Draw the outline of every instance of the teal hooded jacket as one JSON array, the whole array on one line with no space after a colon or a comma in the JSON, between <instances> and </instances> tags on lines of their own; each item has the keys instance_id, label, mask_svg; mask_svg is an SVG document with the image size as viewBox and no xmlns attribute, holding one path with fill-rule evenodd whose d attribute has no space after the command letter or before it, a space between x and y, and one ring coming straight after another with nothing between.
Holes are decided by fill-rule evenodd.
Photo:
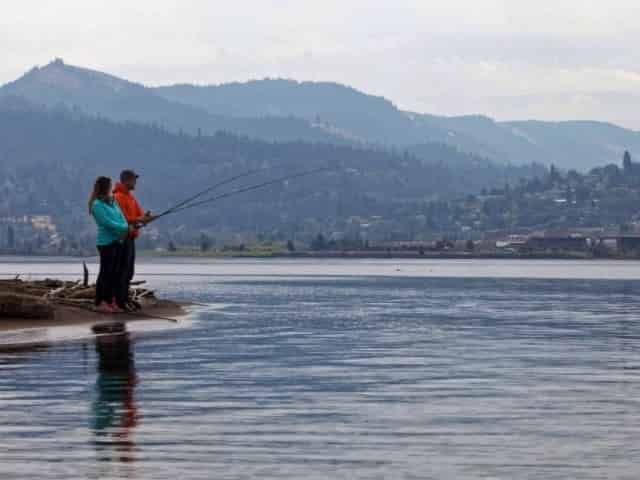
<instances>
[{"instance_id":1,"label":"teal hooded jacket","mask_svg":"<svg viewBox=\"0 0 640 480\"><path fill-rule=\"evenodd\" d=\"M91 207L91 212L97 225L97 237L96 242L97 246L103 246L110 245L116 242L121 242L128 231L129 226L116 201L106 202L96 198Z\"/></svg>"}]
</instances>

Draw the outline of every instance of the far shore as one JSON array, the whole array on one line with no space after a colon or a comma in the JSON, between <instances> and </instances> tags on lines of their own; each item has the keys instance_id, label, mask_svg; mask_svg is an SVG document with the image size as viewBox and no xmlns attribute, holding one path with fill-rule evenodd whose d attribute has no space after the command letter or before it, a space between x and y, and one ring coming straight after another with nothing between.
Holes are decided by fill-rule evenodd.
<instances>
[{"instance_id":1,"label":"far shore","mask_svg":"<svg viewBox=\"0 0 640 480\"><path fill-rule=\"evenodd\" d=\"M374 260L387 259L407 259L426 260L443 259L516 260L609 260L632 261L640 260L639 256L624 256L620 255L596 256L587 252L543 252L521 253L485 252L451 251L426 251L422 254L416 251L380 251L346 250L344 251L314 251L292 252L280 252L267 255L253 254L249 252L236 253L232 252L210 252L184 251L170 252L144 251L140 253L140 258L183 258L206 259L279 259L305 260L312 259L370 259Z\"/></svg>"},{"instance_id":2,"label":"far shore","mask_svg":"<svg viewBox=\"0 0 640 480\"><path fill-rule=\"evenodd\" d=\"M193 259L223 260L244 259L266 260L271 259L307 260L312 259L356 259L361 260L366 259L379 260L383 259L448 260L472 259L483 260L588 260L597 261L607 260L626 261L640 261L640 256L624 255L615 255L597 256L587 252L544 252L522 253L447 251L427 251L422 254L415 251L365 251L361 250L327 251L273 252L268 254L247 252L222 252L218 251L202 252L197 250L175 251L147 251L138 252L139 259L176 259L180 258ZM0 254L0 260L4 258L8 261L22 260L32 262L36 261L51 262L64 259L83 261L98 258L94 255L88 256L49 255Z\"/></svg>"}]
</instances>

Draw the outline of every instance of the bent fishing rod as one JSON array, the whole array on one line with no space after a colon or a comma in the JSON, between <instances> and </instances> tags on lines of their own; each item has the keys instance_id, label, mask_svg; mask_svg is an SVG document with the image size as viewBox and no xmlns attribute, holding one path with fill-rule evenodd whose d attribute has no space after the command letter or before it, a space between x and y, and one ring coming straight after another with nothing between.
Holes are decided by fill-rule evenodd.
<instances>
[{"instance_id":1,"label":"bent fishing rod","mask_svg":"<svg viewBox=\"0 0 640 480\"><path fill-rule=\"evenodd\" d=\"M252 175L261 171L266 170L263 168L261 169L255 169L244 172L221 181L205 189L182 201L159 214L156 218L169 214L173 212L207 194L218 188L233 182L236 180Z\"/></svg>"},{"instance_id":2,"label":"bent fishing rod","mask_svg":"<svg viewBox=\"0 0 640 480\"><path fill-rule=\"evenodd\" d=\"M330 167L322 167L293 174L281 177L258 184L240 188L206 199L195 202L184 204L178 208L174 208L159 215L154 217L154 221L164 216L199 206L211 203L236 195L260 189L282 182L299 178L321 172L332 170Z\"/></svg>"}]
</instances>

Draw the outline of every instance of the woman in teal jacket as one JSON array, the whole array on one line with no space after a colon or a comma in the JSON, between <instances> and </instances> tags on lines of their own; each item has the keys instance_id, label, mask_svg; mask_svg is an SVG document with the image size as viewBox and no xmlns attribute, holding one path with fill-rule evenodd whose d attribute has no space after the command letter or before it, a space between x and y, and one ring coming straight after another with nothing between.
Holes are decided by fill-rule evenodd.
<instances>
[{"instance_id":1,"label":"woman in teal jacket","mask_svg":"<svg viewBox=\"0 0 640 480\"><path fill-rule=\"evenodd\" d=\"M123 239L134 229L129 226L118 205L111 196L111 178L101 176L96 179L93 191L89 199L89 211L97 225L97 247L100 258L100 268L96 286L95 306L98 311L105 313L115 313L123 311L127 299L117 297L124 295L119 285L120 279L120 257Z\"/></svg>"}]
</instances>

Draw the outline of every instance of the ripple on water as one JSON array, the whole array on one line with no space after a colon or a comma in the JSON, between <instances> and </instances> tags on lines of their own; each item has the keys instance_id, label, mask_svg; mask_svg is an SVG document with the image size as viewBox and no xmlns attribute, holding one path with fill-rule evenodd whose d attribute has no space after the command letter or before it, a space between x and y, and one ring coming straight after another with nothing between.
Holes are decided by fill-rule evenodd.
<instances>
[{"instance_id":1,"label":"ripple on water","mask_svg":"<svg viewBox=\"0 0 640 480\"><path fill-rule=\"evenodd\" d=\"M319 278L187 277L181 280L157 278L157 287L182 299L206 302L182 328L142 322L117 335L59 334L72 342L51 341L41 347L0 353L0 463L6 478L442 478L636 478L635 453L640 434L640 373L638 307L640 282L587 280L443 279L390 277Z\"/></svg>"}]
</instances>

